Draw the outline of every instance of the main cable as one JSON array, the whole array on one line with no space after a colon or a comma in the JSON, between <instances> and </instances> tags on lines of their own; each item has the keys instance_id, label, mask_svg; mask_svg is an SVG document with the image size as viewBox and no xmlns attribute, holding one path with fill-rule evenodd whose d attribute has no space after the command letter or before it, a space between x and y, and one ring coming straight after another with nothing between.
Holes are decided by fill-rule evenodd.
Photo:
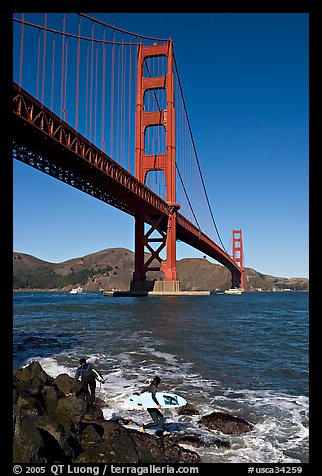
<instances>
[{"instance_id":1,"label":"main cable","mask_svg":"<svg viewBox=\"0 0 322 476\"><path fill-rule=\"evenodd\" d=\"M192 131L189 119L182 88L177 65L175 57L175 55L173 55L174 59L174 63L177 75L178 83L182 99L184 109L188 126L189 131L192 144L195 155L198 168L202 183L206 199L212 220L214 226L221 244L226 253L228 254L228 253L222 241L216 224L210 204L208 196L203 178L200 165L196 148L192 133Z\"/></svg>"}]
</instances>

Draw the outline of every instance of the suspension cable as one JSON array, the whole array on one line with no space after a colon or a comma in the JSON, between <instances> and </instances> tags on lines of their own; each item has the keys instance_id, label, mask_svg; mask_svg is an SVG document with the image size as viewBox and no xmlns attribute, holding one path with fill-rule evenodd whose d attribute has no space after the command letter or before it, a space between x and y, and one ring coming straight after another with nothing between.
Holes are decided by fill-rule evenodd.
<instances>
[{"instance_id":1,"label":"suspension cable","mask_svg":"<svg viewBox=\"0 0 322 476\"><path fill-rule=\"evenodd\" d=\"M51 28L48 27L44 28L43 26L32 23L15 18L13 18L13 21L18 23L22 23L26 26L30 26L30 27L39 29L40 30L45 30L49 32L68 37L89 41L93 41L97 43L109 44L113 45L115 44L120 45L133 46L137 46L138 43L129 42L127 43L116 41L112 41L99 39L87 37L65 32Z\"/></svg>"},{"instance_id":2,"label":"suspension cable","mask_svg":"<svg viewBox=\"0 0 322 476\"><path fill-rule=\"evenodd\" d=\"M178 80L179 87L183 103L183 105L187 122L191 140L192 142L193 149L195 154L196 161L201 179L206 199L212 220L214 226L221 244L226 253L228 254L227 251L224 246L219 233L213 214L206 189L202 174L200 165L196 148L192 133L190 122L188 115L182 88L175 56L173 54L174 60L174 62Z\"/></svg>"},{"instance_id":3,"label":"suspension cable","mask_svg":"<svg viewBox=\"0 0 322 476\"><path fill-rule=\"evenodd\" d=\"M23 64L23 60L24 42L24 12L22 15L22 23L21 34L20 53L20 65L19 80L19 84L21 88L22 86L22 82Z\"/></svg>"},{"instance_id":4,"label":"suspension cable","mask_svg":"<svg viewBox=\"0 0 322 476\"><path fill-rule=\"evenodd\" d=\"M142 35L127 31L106 23L82 13L76 13L79 15L87 19L100 24L104 26L120 32L124 34L125 34L139 38L155 41L161 41L165 42L169 39L165 39L152 37Z\"/></svg>"}]
</instances>

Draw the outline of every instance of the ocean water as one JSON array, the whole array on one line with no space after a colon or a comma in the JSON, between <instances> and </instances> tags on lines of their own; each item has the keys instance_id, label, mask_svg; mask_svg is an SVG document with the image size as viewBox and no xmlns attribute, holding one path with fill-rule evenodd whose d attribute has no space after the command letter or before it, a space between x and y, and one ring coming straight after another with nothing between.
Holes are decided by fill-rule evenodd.
<instances>
[{"instance_id":1,"label":"ocean water","mask_svg":"<svg viewBox=\"0 0 322 476\"><path fill-rule=\"evenodd\" d=\"M150 420L147 411L126 408L126 400L128 395L146 386L147 380L158 374L162 380L159 389L180 394L199 411L199 415L179 416L176 410L163 409L163 413L173 434L193 433L206 439L216 437L231 443L231 448L188 448L198 452L205 463L309 463L309 371L308 292L245 293L238 295L213 294L208 297L104 297L102 293L88 293L80 295L65 293L34 293L16 292L14 296L13 340L14 346L13 367L22 367L35 360L39 361L48 374L55 377L61 372L74 376L80 357L90 358L108 380L97 387L97 396L106 401L107 405L103 412L106 419L123 417L130 420L129 427L138 429L141 424ZM198 423L199 418L214 411L222 411L245 419L254 425L254 429L245 435L233 436L209 430Z\"/></svg>"}]
</instances>

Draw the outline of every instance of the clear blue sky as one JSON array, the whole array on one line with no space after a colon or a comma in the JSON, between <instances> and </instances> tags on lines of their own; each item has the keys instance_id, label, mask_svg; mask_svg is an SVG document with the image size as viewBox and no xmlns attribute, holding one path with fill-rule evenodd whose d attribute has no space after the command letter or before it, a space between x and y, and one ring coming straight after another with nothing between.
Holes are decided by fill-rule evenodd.
<instances>
[{"instance_id":1,"label":"clear blue sky","mask_svg":"<svg viewBox=\"0 0 322 476\"><path fill-rule=\"evenodd\" d=\"M308 87L309 73L308 54L309 18L307 14L176 13L88 13L105 22L130 31L153 37L172 38L179 72L197 151L210 202L223 243L228 249L232 228L243 228L245 265L265 274L289 277L308 277L309 231L309 206ZM13 249L52 262L58 262L113 247L134 248L134 221L132 217L22 163L14 160L14 177L13 200L14 210ZM177 259L188 257L202 257L201 253L178 242Z\"/></svg>"}]
</instances>

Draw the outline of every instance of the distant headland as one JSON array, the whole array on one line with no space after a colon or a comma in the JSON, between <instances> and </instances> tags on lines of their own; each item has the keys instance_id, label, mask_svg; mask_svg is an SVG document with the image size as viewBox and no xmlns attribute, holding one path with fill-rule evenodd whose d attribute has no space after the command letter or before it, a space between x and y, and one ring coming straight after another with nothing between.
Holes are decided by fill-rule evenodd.
<instances>
[{"instance_id":1,"label":"distant headland","mask_svg":"<svg viewBox=\"0 0 322 476\"><path fill-rule=\"evenodd\" d=\"M28 254L13 251L13 286L14 290L26 291L30 290L37 291L69 291L76 286L81 285L84 291L129 290L134 268L134 252L124 248L109 248L81 257L70 259L61 263L51 263L37 258ZM177 261L177 271L181 290L194 291L222 291L231 287L231 275L229 270L222 265L211 263L205 258L185 258ZM278 277L263 274L250 268L245 268L245 291L309 291L309 279L297 277L292 278ZM163 272L150 272L148 279L162 279Z\"/></svg>"}]
</instances>

